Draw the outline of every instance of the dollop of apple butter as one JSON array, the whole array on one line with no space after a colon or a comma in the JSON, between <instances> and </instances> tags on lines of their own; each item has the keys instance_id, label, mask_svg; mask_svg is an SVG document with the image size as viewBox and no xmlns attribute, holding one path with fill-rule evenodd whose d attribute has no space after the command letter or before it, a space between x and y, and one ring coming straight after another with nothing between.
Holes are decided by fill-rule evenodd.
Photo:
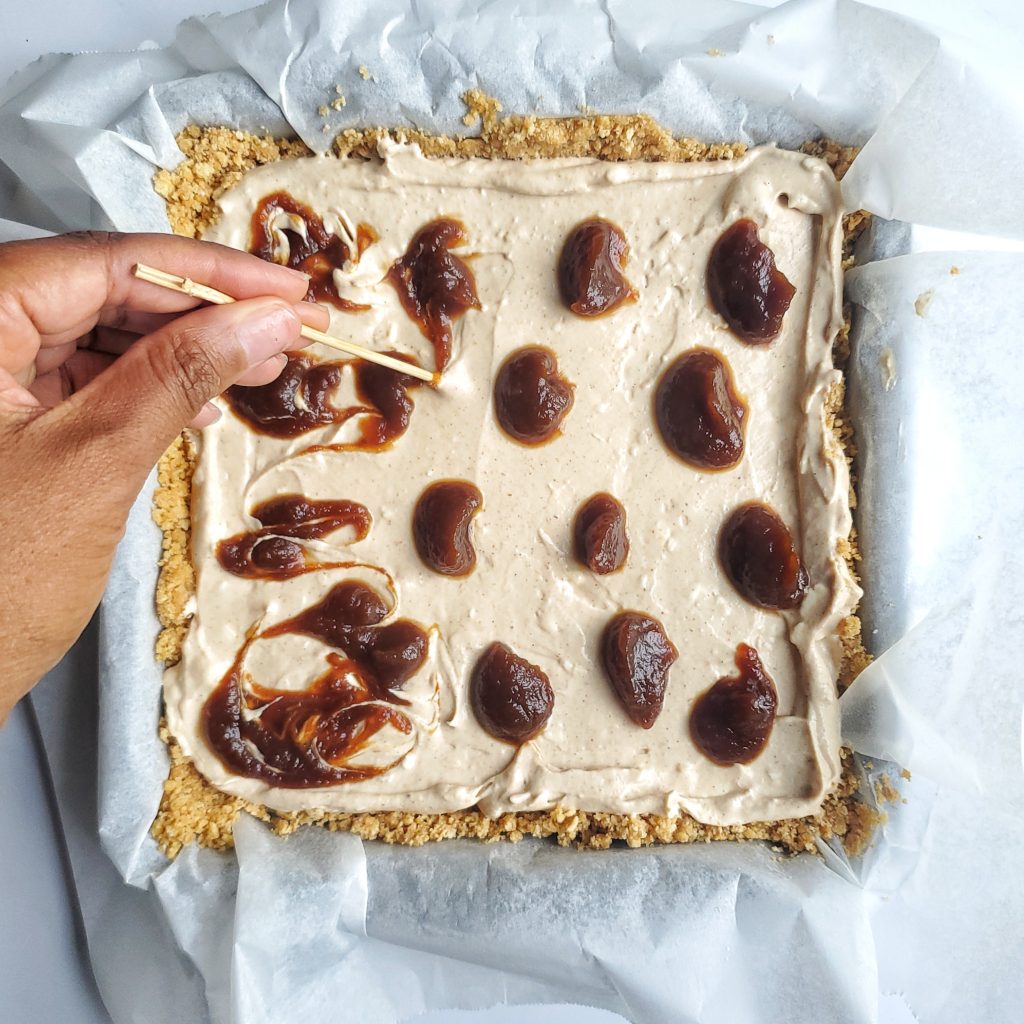
<instances>
[{"instance_id":1,"label":"dollop of apple butter","mask_svg":"<svg viewBox=\"0 0 1024 1024\"><path fill-rule=\"evenodd\" d=\"M494 401L497 420L503 431L514 440L525 445L538 445L554 439L560 433L560 427L572 407L574 399L574 386L559 371L556 354L549 349L538 345L521 348L510 354L499 369L494 386Z\"/></svg>"},{"instance_id":2,"label":"dollop of apple butter","mask_svg":"<svg viewBox=\"0 0 1024 1024\"><path fill-rule=\"evenodd\" d=\"M775 511L764 504L752 502L740 506L731 513L721 528L718 543L719 561L730 582L747 601L764 608L776 610L793 608L800 605L809 586L808 574L795 547L789 530Z\"/></svg>"},{"instance_id":3,"label":"dollop of apple butter","mask_svg":"<svg viewBox=\"0 0 1024 1024\"><path fill-rule=\"evenodd\" d=\"M644 729L650 729L662 710L669 670L678 657L678 651L666 634L661 623L651 616L635 611L622 611L610 620L603 633L601 647L603 665L614 690L629 718Z\"/></svg>"},{"instance_id":4,"label":"dollop of apple butter","mask_svg":"<svg viewBox=\"0 0 1024 1024\"><path fill-rule=\"evenodd\" d=\"M361 581L347 580L335 585L317 605L260 633L252 629L233 664L204 705L200 723L206 742L226 767L235 773L286 788L309 788L359 781L382 774L403 759L404 753L388 764L352 765L351 760L368 746L375 735L388 724L403 734L412 733L411 719L396 706L409 703L393 692L416 672L426 657L428 638L422 627L406 618L384 623L390 612L381 595ZM252 681L244 666L245 655L255 639L273 638L289 633L312 636L337 649L325 656L329 668L302 691L269 688Z\"/></svg>"},{"instance_id":5,"label":"dollop of apple butter","mask_svg":"<svg viewBox=\"0 0 1024 1024\"><path fill-rule=\"evenodd\" d=\"M624 566L629 550L629 543L626 527L626 512L621 503L611 494L603 492L594 495L583 504L577 513L574 525L574 549L576 559L596 574L603 575L614 572Z\"/></svg>"},{"instance_id":6,"label":"dollop of apple butter","mask_svg":"<svg viewBox=\"0 0 1024 1024\"><path fill-rule=\"evenodd\" d=\"M664 442L675 455L695 468L711 471L733 468L741 459L744 449L744 420L748 411L746 403L735 391L730 366L719 353L705 348L696 348L682 354L666 369L657 386L655 396L655 420Z\"/></svg>"},{"instance_id":7,"label":"dollop of apple butter","mask_svg":"<svg viewBox=\"0 0 1024 1024\"><path fill-rule=\"evenodd\" d=\"M769 343L779 335L785 315L797 290L777 268L773 251L759 240L756 223L749 219L741 219L733 224L720 236L712 250L707 269L707 287L711 303L737 337L750 344L757 345Z\"/></svg>"},{"instance_id":8,"label":"dollop of apple butter","mask_svg":"<svg viewBox=\"0 0 1024 1024\"><path fill-rule=\"evenodd\" d=\"M472 572L476 564L476 555L471 534L472 520L482 506L482 493L473 483L463 480L441 480L427 487L418 498L413 515L413 535L417 551L424 564L439 574L462 578Z\"/></svg>"},{"instance_id":9,"label":"dollop of apple butter","mask_svg":"<svg viewBox=\"0 0 1024 1024\"><path fill-rule=\"evenodd\" d=\"M467 236L464 225L455 219L441 218L424 225L412 239L405 254L391 266L386 277L395 288L404 310L433 345L437 372L443 371L450 361L452 342L452 324L469 310L481 308L474 276L468 265L451 250L466 244Z\"/></svg>"},{"instance_id":10,"label":"dollop of apple butter","mask_svg":"<svg viewBox=\"0 0 1024 1024\"><path fill-rule=\"evenodd\" d=\"M603 218L593 218L584 221L574 227L565 240L559 259L557 275L559 288L564 304L579 317L592 318L610 313L626 302L636 301L637 293L623 273L629 254L629 245L621 228Z\"/></svg>"},{"instance_id":11,"label":"dollop of apple butter","mask_svg":"<svg viewBox=\"0 0 1024 1024\"><path fill-rule=\"evenodd\" d=\"M217 544L216 555L219 563L227 571L242 578L279 580L321 569L349 566L353 563L324 563L313 559L299 541L319 539L347 525L354 528L354 542L366 538L371 522L370 512L362 504L344 500L314 501L297 494L288 494L262 502L252 509L251 516L260 523L260 528L233 536Z\"/></svg>"},{"instance_id":12,"label":"dollop of apple butter","mask_svg":"<svg viewBox=\"0 0 1024 1024\"><path fill-rule=\"evenodd\" d=\"M310 280L306 298L311 301L328 302L344 312L357 312L369 309L367 305L353 302L339 296L333 278L334 271L342 269L347 262L357 263L368 246L378 240L377 232L367 224L359 224L356 230L355 247L351 247L342 237L327 230L321 218L308 206L300 202L284 190L265 196L257 205L252 215L250 252L269 262L282 262L289 267L308 273ZM287 243L287 258L283 260L275 233L282 233ZM300 219L304 225L304 235L294 225L294 219ZM283 218L289 227L274 226Z\"/></svg>"},{"instance_id":13,"label":"dollop of apple butter","mask_svg":"<svg viewBox=\"0 0 1024 1024\"><path fill-rule=\"evenodd\" d=\"M474 667L470 682L470 700L475 715L481 727L493 737L504 742L520 745L536 737L546 724L553 710L554 694L547 676L539 667L518 656L501 642L494 642L485 650Z\"/></svg>"},{"instance_id":14,"label":"dollop of apple butter","mask_svg":"<svg viewBox=\"0 0 1024 1024\"><path fill-rule=\"evenodd\" d=\"M721 678L694 703L690 717L690 735L698 750L715 763L725 766L750 763L760 755L768 742L775 719L777 694L774 683L765 670L755 649L742 642L737 646L735 660L739 671L737 676Z\"/></svg>"}]
</instances>

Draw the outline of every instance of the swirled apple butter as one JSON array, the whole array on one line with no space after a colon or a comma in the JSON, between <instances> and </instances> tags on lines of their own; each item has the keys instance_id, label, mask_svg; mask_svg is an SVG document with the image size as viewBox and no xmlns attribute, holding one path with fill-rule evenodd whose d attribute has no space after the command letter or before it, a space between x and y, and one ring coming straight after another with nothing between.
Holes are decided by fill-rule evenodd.
<instances>
[{"instance_id":1,"label":"swirled apple butter","mask_svg":"<svg viewBox=\"0 0 1024 1024\"><path fill-rule=\"evenodd\" d=\"M300 542L320 539L344 527L353 528L353 541L363 540L369 531L371 519L368 509L360 503L342 500L313 501L300 495L283 495L260 503L251 510L250 516L260 523L260 528L235 535L220 542L216 550L217 559L223 568L234 575L251 579L288 579L302 573L335 567L347 566L352 563L327 563L316 560Z\"/></svg>"},{"instance_id":2,"label":"swirled apple butter","mask_svg":"<svg viewBox=\"0 0 1024 1024\"><path fill-rule=\"evenodd\" d=\"M349 246L349 260L330 275L341 295L368 308L350 316L331 306L333 334L445 371L435 391L314 347L296 354L271 386L229 389L222 418L197 433L188 519L195 590L179 663L166 671L164 694L169 729L199 773L223 793L285 814L393 815L416 841L468 825L456 813L505 814L686 816L720 827L815 815L841 771L838 705L839 633L860 593L840 553L850 529L847 461L827 426L841 378L832 365L832 343L841 325L842 203L833 173L822 161L770 147L709 162L427 158L414 146L385 141L369 157L289 159L252 169L223 193L208 239L247 251L253 241L253 214L267 196L287 192ZM310 229L280 209L270 225L278 260L300 254ZM750 220L772 264L744 228L708 262L725 231ZM773 269L797 286L782 317ZM741 639L758 657L735 673L731 656ZM357 224L371 224L379 237L357 256ZM731 517L751 501L778 519ZM723 317L710 296L711 280L724 289ZM180 514L167 553L180 558ZM327 499L351 502L351 509L319 507ZM779 715L768 714L770 676Z\"/></svg>"},{"instance_id":3,"label":"swirled apple butter","mask_svg":"<svg viewBox=\"0 0 1024 1024\"><path fill-rule=\"evenodd\" d=\"M480 308L474 276L467 263L451 250L467 244L466 228L460 221L449 218L440 218L425 225L416 232L403 256L394 263L388 272L387 279L393 285L408 316L417 323L434 348L437 372L444 371L451 357L452 339L452 324L469 310Z\"/></svg>"},{"instance_id":4,"label":"swirled apple butter","mask_svg":"<svg viewBox=\"0 0 1024 1024\"><path fill-rule=\"evenodd\" d=\"M334 586L322 600L304 612L260 632L252 629L227 673L202 709L205 740L223 763L242 776L270 781L281 787L308 788L358 781L381 774L395 765L353 766L351 762L386 724L407 735L413 729L409 717L395 706L409 703L393 693L417 670L426 653L427 635L419 625L403 618L381 625L390 612L380 594L358 581L345 581ZM326 656L328 668L301 691L275 689L254 683L244 668L244 659L255 641L266 641L290 633L311 636L336 649Z\"/></svg>"},{"instance_id":5,"label":"swirled apple butter","mask_svg":"<svg viewBox=\"0 0 1024 1024\"><path fill-rule=\"evenodd\" d=\"M423 628L411 620L401 619L381 625L390 612L379 592L359 581L346 580L334 585L322 600L295 616L264 630L261 637L276 637L291 633L312 637L343 651L360 677L362 685L377 699L386 699L391 690L401 686L418 670L426 654L428 638Z\"/></svg>"},{"instance_id":6,"label":"swirled apple butter","mask_svg":"<svg viewBox=\"0 0 1024 1024\"><path fill-rule=\"evenodd\" d=\"M297 200L286 191L278 191L264 197L257 205L252 215L250 252L267 261L279 263L310 275L307 300L330 303L343 312L360 312L369 309L367 305L354 302L339 295L333 279L334 272L349 263L357 263L364 252L378 237L373 228L363 222L357 225L354 238L347 241L340 235L327 230L322 219L309 207Z\"/></svg>"},{"instance_id":7,"label":"swirled apple butter","mask_svg":"<svg viewBox=\"0 0 1024 1024\"><path fill-rule=\"evenodd\" d=\"M383 366L363 361L317 361L305 353L289 353L287 364L275 380L258 387L232 386L223 395L232 412L252 430L278 438L294 438L325 427L338 427L355 417L359 417L360 427L357 440L337 445L302 446L305 452L325 448L376 450L389 446L407 430L415 405L408 392L422 383L417 379ZM358 402L340 407L333 405L332 397L340 386L346 366L352 369Z\"/></svg>"}]
</instances>

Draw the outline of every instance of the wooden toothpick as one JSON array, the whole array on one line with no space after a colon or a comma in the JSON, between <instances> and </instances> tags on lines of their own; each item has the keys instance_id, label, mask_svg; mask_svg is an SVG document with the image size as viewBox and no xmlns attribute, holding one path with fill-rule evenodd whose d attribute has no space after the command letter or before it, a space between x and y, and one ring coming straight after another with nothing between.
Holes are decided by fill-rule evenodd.
<instances>
[{"instance_id":1,"label":"wooden toothpick","mask_svg":"<svg viewBox=\"0 0 1024 1024\"><path fill-rule=\"evenodd\" d=\"M349 355L386 367L436 386L441 378L439 374L389 355L375 351L353 342L337 338L303 324L300 332L302 337L313 342L317 342ZM137 264L133 270L133 275L141 280L215 304L225 304L235 302L235 298L204 284L142 264Z\"/></svg>"}]
</instances>

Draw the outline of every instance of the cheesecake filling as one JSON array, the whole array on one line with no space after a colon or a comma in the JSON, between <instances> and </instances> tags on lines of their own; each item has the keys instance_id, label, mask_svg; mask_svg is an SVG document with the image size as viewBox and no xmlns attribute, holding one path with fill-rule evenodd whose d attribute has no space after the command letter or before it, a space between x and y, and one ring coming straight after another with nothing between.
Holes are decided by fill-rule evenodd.
<instances>
[{"instance_id":1,"label":"cheesecake filling","mask_svg":"<svg viewBox=\"0 0 1024 1024\"><path fill-rule=\"evenodd\" d=\"M840 380L831 347L841 321L842 200L828 165L811 157L764 146L732 161L683 164L425 159L416 147L383 142L376 160L309 157L254 169L225 194L208 239L284 262L295 255L332 313L331 334L443 369L440 388L400 387L316 344L290 364L289 421L272 420L256 395L221 398L222 418L199 434L191 503L196 595L181 661L164 674L169 727L199 771L219 789L277 810L444 812L478 807L488 815L563 807L595 812L689 814L703 823L729 825L814 814L840 774L837 628L861 595L836 547L851 527L847 463L826 422L827 397ZM659 381L694 349L727 367L737 412L728 457L702 467L673 450L656 418ZM723 524L750 502L768 507L801 560L782 607L767 607L743 595L719 552ZM626 611L652 626L636 643L662 636L657 703L625 701L606 664L606 630ZM507 664L526 666L549 705L525 709L515 729L496 729L474 710L474 682L497 643ZM722 239L761 260L754 271L788 302L766 332L748 327L749 310L717 296L729 274L707 269ZM759 745L707 741L708 691L727 683L718 711L735 705L738 664L749 648L772 693L770 707L753 688ZM603 573L578 558L577 515L594 496L613 496L629 538ZM522 416L498 417L507 395L513 393L542 395L539 442L516 436ZM422 287L424 266L452 287L439 296ZM436 521L419 522L429 488ZM742 760L709 751L743 750Z\"/></svg>"}]
</instances>

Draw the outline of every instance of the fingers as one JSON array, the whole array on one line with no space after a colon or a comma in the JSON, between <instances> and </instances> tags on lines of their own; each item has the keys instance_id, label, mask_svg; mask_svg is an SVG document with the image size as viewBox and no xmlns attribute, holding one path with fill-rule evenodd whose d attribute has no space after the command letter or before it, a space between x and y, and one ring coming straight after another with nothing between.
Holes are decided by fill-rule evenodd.
<instances>
[{"instance_id":1,"label":"fingers","mask_svg":"<svg viewBox=\"0 0 1024 1024\"><path fill-rule=\"evenodd\" d=\"M116 357L104 353L78 349L66 360L45 371L41 368L35 379L27 389L43 408L51 408L80 390L113 364ZM234 383L247 386L262 386L276 379L287 364L287 356L279 354L245 371ZM210 417L208 412L199 422L199 417L194 418L189 425L198 429L215 421L217 416ZM216 407L210 406L210 410L216 411Z\"/></svg>"},{"instance_id":2,"label":"fingers","mask_svg":"<svg viewBox=\"0 0 1024 1024\"><path fill-rule=\"evenodd\" d=\"M71 341L49 348L40 351L35 361L35 373L37 378L47 374L54 370L74 355L77 350L75 342Z\"/></svg>"},{"instance_id":3,"label":"fingers","mask_svg":"<svg viewBox=\"0 0 1024 1024\"><path fill-rule=\"evenodd\" d=\"M65 361L45 372L41 369L28 389L42 407L49 409L83 388L92 380L109 367L114 361L115 357L103 353L81 350L77 350Z\"/></svg>"},{"instance_id":4,"label":"fingers","mask_svg":"<svg viewBox=\"0 0 1024 1024\"><path fill-rule=\"evenodd\" d=\"M41 350L35 362L35 376L33 380L19 381L38 401L45 408L50 408L81 389L113 363L116 356L121 355L139 341L139 335L111 327L97 327L84 343L69 342ZM287 363L285 355L278 355L245 371L235 383L247 386L263 386L275 379ZM303 324L321 328L329 323L329 315L325 308L303 301L296 307ZM174 321L180 314L153 316L156 328L163 327ZM197 428L207 424L193 419L190 425ZM295 347L301 347L304 343L300 338Z\"/></svg>"},{"instance_id":5,"label":"fingers","mask_svg":"<svg viewBox=\"0 0 1024 1024\"><path fill-rule=\"evenodd\" d=\"M226 389L254 367L262 367L284 351L299 346L300 314L292 304L274 298L255 298L229 305L205 308L183 316L136 343L109 368L53 412L77 420L82 433L101 438L114 468L137 479L144 475L180 429L198 415L208 401ZM269 366L255 375L270 373Z\"/></svg>"},{"instance_id":6,"label":"fingers","mask_svg":"<svg viewBox=\"0 0 1024 1024\"><path fill-rule=\"evenodd\" d=\"M133 278L132 267L141 262L205 283L239 299L271 295L293 304L303 300L309 283L305 275L230 248L171 235L153 234L122 235L99 233L87 233L0 244L0 292L6 299L0 307L0 333L13 349L30 337L34 344L40 336L46 344L67 342L89 331L105 310L126 309L161 314L182 312L197 307L197 300Z\"/></svg>"},{"instance_id":7,"label":"fingers","mask_svg":"<svg viewBox=\"0 0 1024 1024\"><path fill-rule=\"evenodd\" d=\"M10 416L23 416L27 413L33 413L39 409L39 403L29 391L8 371L0 367L0 419L4 419Z\"/></svg>"}]
</instances>

